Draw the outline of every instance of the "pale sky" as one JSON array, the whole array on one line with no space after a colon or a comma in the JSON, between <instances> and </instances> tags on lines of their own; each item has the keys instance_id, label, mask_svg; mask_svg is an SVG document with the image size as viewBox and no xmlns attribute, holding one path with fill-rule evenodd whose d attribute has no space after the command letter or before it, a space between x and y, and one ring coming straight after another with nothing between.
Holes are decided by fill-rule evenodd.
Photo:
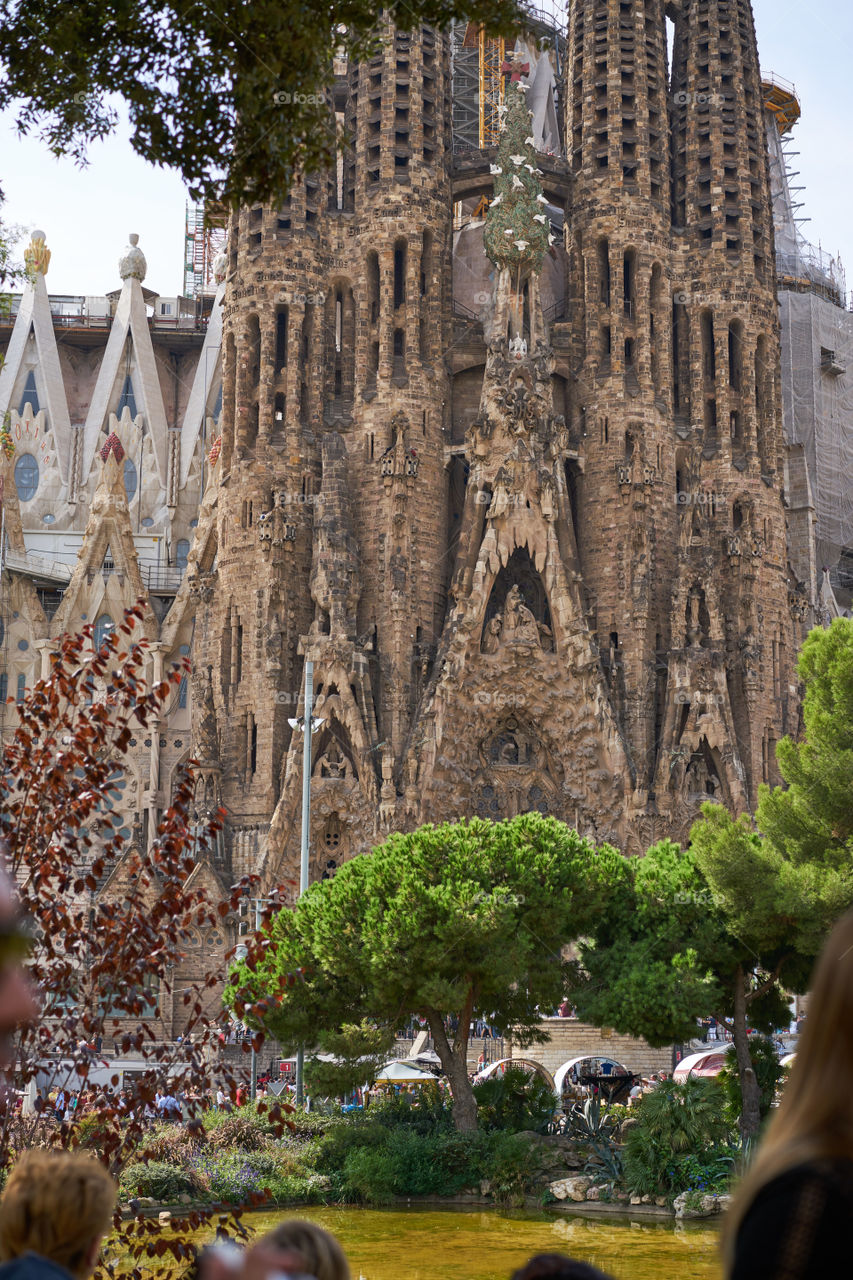
<instances>
[{"instance_id":1,"label":"pale sky","mask_svg":"<svg viewBox=\"0 0 853 1280\"><path fill-rule=\"evenodd\" d=\"M144 164L130 149L125 131L91 147L89 167L80 170L68 160L55 160L35 135L19 141L7 117L0 117L0 182L7 198L1 214L6 222L44 229L53 255L47 283L52 293L102 294L120 285L116 264L130 232L137 232L148 261L147 286L167 297L183 291L185 190L177 174ZM804 115L794 134L800 177L794 181L807 189L797 197L806 203L800 214L812 218L802 229L807 238L833 253L840 252L853 284L853 232L848 211L853 207L853 168L850 139L853 128L853 79L848 55L853 43L853 7L848 0L812 0L807 8L800 0L753 0L762 68L797 84Z\"/></svg>"}]
</instances>

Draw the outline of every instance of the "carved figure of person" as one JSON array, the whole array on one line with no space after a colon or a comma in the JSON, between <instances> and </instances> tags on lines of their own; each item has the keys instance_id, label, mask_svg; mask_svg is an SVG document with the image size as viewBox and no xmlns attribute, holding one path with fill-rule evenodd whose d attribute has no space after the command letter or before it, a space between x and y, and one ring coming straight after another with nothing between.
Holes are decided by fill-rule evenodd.
<instances>
[{"instance_id":1,"label":"carved figure of person","mask_svg":"<svg viewBox=\"0 0 853 1280\"><path fill-rule=\"evenodd\" d=\"M318 761L318 771L321 777L338 779L346 777L346 767L347 763L334 740L325 753Z\"/></svg>"},{"instance_id":2,"label":"carved figure of person","mask_svg":"<svg viewBox=\"0 0 853 1280\"><path fill-rule=\"evenodd\" d=\"M487 622L484 633L482 647L484 653L491 654L496 653L500 647L503 622L502 614L498 613Z\"/></svg>"},{"instance_id":3,"label":"carved figure of person","mask_svg":"<svg viewBox=\"0 0 853 1280\"><path fill-rule=\"evenodd\" d=\"M532 645L540 648L540 640L538 624L532 611L523 603L518 585L514 583L507 595L504 628L508 634L507 639L512 642Z\"/></svg>"}]
</instances>

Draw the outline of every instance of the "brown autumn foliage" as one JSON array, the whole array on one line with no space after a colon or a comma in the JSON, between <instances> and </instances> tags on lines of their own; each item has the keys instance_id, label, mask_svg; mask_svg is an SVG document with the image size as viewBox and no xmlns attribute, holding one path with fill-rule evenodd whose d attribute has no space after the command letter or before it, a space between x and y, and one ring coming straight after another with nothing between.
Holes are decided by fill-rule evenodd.
<instances>
[{"instance_id":1,"label":"brown autumn foliage","mask_svg":"<svg viewBox=\"0 0 853 1280\"><path fill-rule=\"evenodd\" d=\"M143 607L136 605L94 654L91 627L59 639L49 674L19 703L16 733L5 748L0 793L0 826L7 859L36 939L29 970L43 997L39 1024L20 1031L15 1086L39 1094L32 1115L18 1114L9 1100L0 1117L0 1166L7 1168L21 1149L42 1144L71 1148L85 1141L117 1178L126 1163L146 1158L145 1139L152 1125L145 1115L158 1090L195 1099L184 1106L188 1130L199 1131L202 1101L220 1086L233 1096L237 1081L222 1061L216 1023L207 1011L225 975L220 968L173 993L174 974L187 947L187 930L218 926L254 888L250 877L233 886L228 901L213 903L189 879L222 822L222 812L202 830L193 815L193 771L189 765L149 847L131 849L117 805L127 752L136 731L159 731L159 717L188 666L176 667L154 688L146 687L146 641L132 641ZM109 1274L142 1277L167 1253L179 1260L191 1261L196 1251L188 1236L222 1209L189 1212L166 1239L151 1219L116 1217L117 1249L132 1261ZM59 1124L43 1100L52 1087L73 1095L90 1094L85 1118L78 1110ZM118 1074L104 1076L106 1042L114 1044L114 1055L133 1058L139 1069L123 1079L127 1105L118 1106ZM173 1000L181 1013L181 1041L164 1039L153 1004ZM127 860L115 895L100 892L106 877L123 859ZM219 1226L240 1235L239 1209L219 1220ZM269 1118L282 1125L284 1107L270 1106ZM250 953L262 945L259 933L250 941ZM90 1077L97 1074L102 1083L91 1089Z\"/></svg>"}]
</instances>

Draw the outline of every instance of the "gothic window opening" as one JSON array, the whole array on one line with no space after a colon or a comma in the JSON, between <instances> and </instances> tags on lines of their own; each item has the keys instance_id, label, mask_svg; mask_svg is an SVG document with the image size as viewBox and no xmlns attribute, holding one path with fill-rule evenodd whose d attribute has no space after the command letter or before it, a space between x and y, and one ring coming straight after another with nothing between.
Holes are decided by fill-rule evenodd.
<instances>
[{"instance_id":1,"label":"gothic window opening","mask_svg":"<svg viewBox=\"0 0 853 1280\"><path fill-rule=\"evenodd\" d=\"M553 628L547 594L541 577L534 565L526 548L516 548L506 566L502 567L496 578L486 611L481 646L483 653L497 653L506 645L520 644L550 652L554 650Z\"/></svg>"},{"instance_id":2,"label":"gothic window opening","mask_svg":"<svg viewBox=\"0 0 853 1280\"><path fill-rule=\"evenodd\" d=\"M35 373L32 369L27 376L18 411L20 417L24 417L26 406L29 405L33 415L37 415L40 411L40 403L35 378Z\"/></svg>"},{"instance_id":3,"label":"gothic window opening","mask_svg":"<svg viewBox=\"0 0 853 1280\"><path fill-rule=\"evenodd\" d=\"M393 342L393 364L392 375L396 378L402 378L406 376L405 341L405 331L401 328L394 329Z\"/></svg>"},{"instance_id":4,"label":"gothic window opening","mask_svg":"<svg viewBox=\"0 0 853 1280\"><path fill-rule=\"evenodd\" d=\"M394 271L393 282L393 304L395 309L405 305L406 298L407 246L405 240L399 240L395 242L393 254Z\"/></svg>"},{"instance_id":5,"label":"gothic window opening","mask_svg":"<svg viewBox=\"0 0 853 1280\"><path fill-rule=\"evenodd\" d=\"M285 372L287 363L289 315L289 308L285 306L277 309L276 314L275 368L276 376L280 376Z\"/></svg>"},{"instance_id":6,"label":"gothic window opening","mask_svg":"<svg viewBox=\"0 0 853 1280\"><path fill-rule=\"evenodd\" d=\"M14 471L14 478L19 501L24 502L30 501L36 494L39 484L39 467L37 459L32 454L23 454L16 461Z\"/></svg>"},{"instance_id":7,"label":"gothic window opening","mask_svg":"<svg viewBox=\"0 0 853 1280\"><path fill-rule=\"evenodd\" d=\"M733 391L740 392L742 385L742 350L743 346L742 329L740 322L736 321L729 325L728 336L729 386Z\"/></svg>"},{"instance_id":8,"label":"gothic window opening","mask_svg":"<svg viewBox=\"0 0 853 1280\"><path fill-rule=\"evenodd\" d=\"M116 417L120 418L125 408L128 408L131 418L137 418L137 409L132 379L129 371L125 377L124 381L116 409Z\"/></svg>"},{"instance_id":9,"label":"gothic window opening","mask_svg":"<svg viewBox=\"0 0 853 1280\"><path fill-rule=\"evenodd\" d=\"M114 627L114 622L109 614L105 613L99 616L95 624L93 634L93 647L96 653L100 651L106 639L112 631Z\"/></svg>"},{"instance_id":10,"label":"gothic window opening","mask_svg":"<svg viewBox=\"0 0 853 1280\"><path fill-rule=\"evenodd\" d=\"M634 319L636 300L636 250L630 249L625 252L623 260L623 290L624 312L628 319Z\"/></svg>"},{"instance_id":11,"label":"gothic window opening","mask_svg":"<svg viewBox=\"0 0 853 1280\"><path fill-rule=\"evenodd\" d=\"M600 300L605 307L609 307L611 300L611 275L609 242L606 238L598 241L597 250L599 293Z\"/></svg>"},{"instance_id":12,"label":"gothic window opening","mask_svg":"<svg viewBox=\"0 0 853 1280\"><path fill-rule=\"evenodd\" d=\"M700 329L702 353L702 362L703 376L706 384L715 384L716 378L716 359L713 317L711 311L703 311L700 318Z\"/></svg>"},{"instance_id":13,"label":"gothic window opening","mask_svg":"<svg viewBox=\"0 0 853 1280\"><path fill-rule=\"evenodd\" d=\"M378 254L372 251L367 254L367 288L368 310L368 320L371 325L377 323L379 316L380 274Z\"/></svg>"}]
</instances>

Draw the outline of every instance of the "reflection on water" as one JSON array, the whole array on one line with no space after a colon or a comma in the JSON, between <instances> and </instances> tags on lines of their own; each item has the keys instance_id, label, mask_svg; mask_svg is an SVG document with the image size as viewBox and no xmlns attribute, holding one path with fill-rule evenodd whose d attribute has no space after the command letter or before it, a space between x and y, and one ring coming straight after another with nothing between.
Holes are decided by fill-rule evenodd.
<instances>
[{"instance_id":1,"label":"reflection on water","mask_svg":"<svg viewBox=\"0 0 853 1280\"><path fill-rule=\"evenodd\" d=\"M721 1270L717 1261L717 1232L706 1225L692 1226L555 1216L543 1213L432 1209L380 1210L326 1207L252 1214L245 1220L261 1233L283 1218L307 1217L337 1235L349 1258L354 1280L505 1280L533 1254L543 1252L561 1252L594 1265L619 1280L721 1280Z\"/></svg>"}]
</instances>

